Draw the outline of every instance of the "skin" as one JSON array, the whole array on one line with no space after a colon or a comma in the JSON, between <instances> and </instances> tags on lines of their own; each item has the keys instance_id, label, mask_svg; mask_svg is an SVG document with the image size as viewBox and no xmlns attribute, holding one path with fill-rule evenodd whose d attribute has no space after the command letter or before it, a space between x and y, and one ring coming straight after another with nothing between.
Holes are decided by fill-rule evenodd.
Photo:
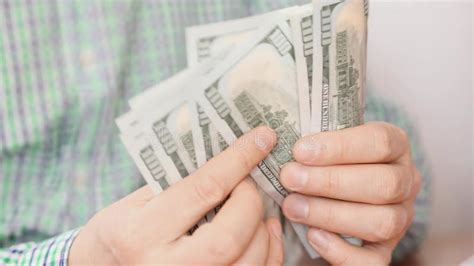
<instances>
[{"instance_id":1,"label":"skin","mask_svg":"<svg viewBox=\"0 0 474 266\"><path fill-rule=\"evenodd\" d=\"M251 131L235 142L232 146L194 173L156 197L145 187L101 211L84 227L72 245L68 262L72 265L79 264L200 264L281 265L283 261L283 251L280 225L276 219L269 219L265 224L262 220L262 202L253 184L245 179L249 173L269 152L275 144L276 136L270 129L262 127ZM420 188L421 178L412 161L407 135L400 128L384 123L372 123L345 130L315 134L301 139L292 150L296 161L284 166L281 172L281 182L293 193L286 198L281 209L289 220L309 225L308 238L310 243L326 261L334 265L387 265L390 261L391 253L412 222L414 201ZM227 202L212 222L202 225L190 237L186 232L207 213L229 196ZM340 238L338 234L350 235L364 240L363 247L352 246Z\"/></svg>"},{"instance_id":2,"label":"skin","mask_svg":"<svg viewBox=\"0 0 474 266\"><path fill-rule=\"evenodd\" d=\"M289 220L308 225L310 229L307 236L310 243L326 261L334 265L389 265L392 252L412 222L414 210L414 201L420 188L421 178L411 158L409 141L405 131L390 124L377 122L353 128L332 132L319 133L302 138L294 147L293 152L296 162L289 163L282 169L281 178L283 185L293 193L285 199L282 208L285 215ZM350 235L364 240L362 247L350 245L337 234Z\"/></svg>"},{"instance_id":3,"label":"skin","mask_svg":"<svg viewBox=\"0 0 474 266\"><path fill-rule=\"evenodd\" d=\"M145 186L96 214L79 233L71 248L68 263L72 265L134 265L138 264L195 265L281 265L283 261L282 229L277 219L262 221L263 211L263 204L254 184L246 178L255 166L266 157L275 144L277 138L272 130L261 127L253 130L241 137L228 149L210 161L194 173L174 185L158 196L154 196L150 188ZM227 198L226 202L214 219L210 222L202 225L191 235L187 233L203 216Z\"/></svg>"}]
</instances>

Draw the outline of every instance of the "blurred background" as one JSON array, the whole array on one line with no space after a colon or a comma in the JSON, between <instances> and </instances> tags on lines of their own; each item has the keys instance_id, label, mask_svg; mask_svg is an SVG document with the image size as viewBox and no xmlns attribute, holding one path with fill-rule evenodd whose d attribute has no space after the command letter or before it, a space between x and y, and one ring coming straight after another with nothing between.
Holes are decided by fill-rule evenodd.
<instances>
[{"instance_id":1,"label":"blurred background","mask_svg":"<svg viewBox=\"0 0 474 266\"><path fill-rule=\"evenodd\" d=\"M448 263L455 262L449 256L464 256L468 253L474 254L473 185L472 165L473 161L472 153L473 147L472 103L473 79L474 73L472 68L473 56L473 1L376 1L371 1L369 25L368 87L378 89L378 94L403 106L411 116L420 132L420 138L429 158L433 180L431 184L432 200L430 233L426 244L428 248L439 249L439 252L430 251L430 255ZM454 249L448 252L447 248Z\"/></svg>"}]
</instances>

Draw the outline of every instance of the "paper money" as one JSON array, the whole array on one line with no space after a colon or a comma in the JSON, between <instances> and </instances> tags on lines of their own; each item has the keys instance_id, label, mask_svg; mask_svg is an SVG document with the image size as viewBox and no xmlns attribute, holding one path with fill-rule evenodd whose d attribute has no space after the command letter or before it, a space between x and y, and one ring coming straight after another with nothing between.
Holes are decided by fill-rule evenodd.
<instances>
[{"instance_id":1,"label":"paper money","mask_svg":"<svg viewBox=\"0 0 474 266\"><path fill-rule=\"evenodd\" d=\"M363 124L364 108L364 94L366 70L368 0L313 0L313 23L313 76L311 128L311 132L321 132L337 130L357 126ZM363 241L347 236L343 237L354 245L360 245Z\"/></svg>"},{"instance_id":2,"label":"paper money","mask_svg":"<svg viewBox=\"0 0 474 266\"><path fill-rule=\"evenodd\" d=\"M365 85L368 1L359 0L326 0L313 2L314 12L312 5L298 6L253 17L193 27L186 31L188 59L189 68L138 95L129 101L132 111L117 119L121 134L121 138L144 178L152 187L155 193L159 193L190 174L232 144L235 139L251 129L263 125L273 128L279 137L278 143L270 155L251 172L252 177L263 191L280 205L288 193L279 181L279 173L282 166L292 160L292 147L301 136L308 133L342 129L363 123L363 92ZM307 243L305 226L291 223L310 256L314 258L318 255ZM207 215L191 232L199 225L213 218L219 210L219 206ZM360 240L345 236L348 242L360 244Z\"/></svg>"},{"instance_id":3,"label":"paper money","mask_svg":"<svg viewBox=\"0 0 474 266\"><path fill-rule=\"evenodd\" d=\"M297 12L290 18L290 22L292 33L293 43L295 51L295 57L297 73L299 104L300 125L301 135L304 136L310 133L311 129L311 104L313 65L313 11L311 7L310 9L304 9Z\"/></svg>"},{"instance_id":4,"label":"paper money","mask_svg":"<svg viewBox=\"0 0 474 266\"><path fill-rule=\"evenodd\" d=\"M310 104L312 65L312 29L311 25L312 15L312 4L290 7L261 15L228 21L191 27L186 30L188 65L192 66L203 59L211 57L217 53L230 48L243 42L252 36L256 32L263 21L272 20L278 15L289 21L292 20L292 24L297 23L304 19L304 23L297 26L299 32L296 33L298 40L296 47L297 51L298 88L298 92L300 99L300 124L301 132L305 135L310 132L311 117ZM215 129L211 126L210 132L213 133Z\"/></svg>"},{"instance_id":5,"label":"paper money","mask_svg":"<svg viewBox=\"0 0 474 266\"><path fill-rule=\"evenodd\" d=\"M188 176L197 169L196 155L192 133L190 108L194 105L182 94L178 92L188 80L181 80L182 83L178 82L169 82L159 88L160 93L159 96L160 101L148 106L144 105L139 108L131 109L140 116L140 121L141 127L150 144L151 144L157 156L162 162L164 168L175 173L179 178L184 178Z\"/></svg>"},{"instance_id":6,"label":"paper money","mask_svg":"<svg viewBox=\"0 0 474 266\"><path fill-rule=\"evenodd\" d=\"M271 126L279 136L279 140L271 155L259 164L257 168L252 171L251 175L259 186L280 205L288 193L279 180L279 171L284 164L292 160L291 149L300 136L298 102L294 50L291 41L290 28L282 17L278 23L271 23L266 27L261 28L249 41L243 44L222 62L217 65L203 78L202 82L194 92L197 100L227 142L231 143L245 132L253 128L263 125ZM314 258L316 254L306 241L305 227L295 224L295 229L301 240L305 242L308 251Z\"/></svg>"},{"instance_id":7,"label":"paper money","mask_svg":"<svg viewBox=\"0 0 474 266\"><path fill-rule=\"evenodd\" d=\"M366 62L367 32L368 1L360 0L313 0L314 10L313 20L314 26L314 57L312 107L312 132L320 132L338 130L363 124L364 104L364 97Z\"/></svg>"},{"instance_id":8,"label":"paper money","mask_svg":"<svg viewBox=\"0 0 474 266\"><path fill-rule=\"evenodd\" d=\"M286 19L303 8L308 11L312 10L311 4L303 7L297 6L287 8L264 14L238 19L215 23L190 27L186 29L186 42L188 66L191 67L206 59L211 58L220 53L226 53L231 52L232 47L240 44L250 38L258 29L260 24L264 21L273 19L277 13ZM201 153L197 155L200 159L204 155L209 158L210 155L215 156L223 150L222 147L226 147L225 141L211 122L201 107L197 112L200 120L205 126L195 128L194 132L197 137L197 145L204 145L205 154ZM202 129L206 132L197 132Z\"/></svg>"},{"instance_id":9,"label":"paper money","mask_svg":"<svg viewBox=\"0 0 474 266\"><path fill-rule=\"evenodd\" d=\"M138 122L133 113L129 112L116 119L116 122L119 128L122 132L120 136L123 143L139 170L144 179L148 183L155 194L158 194L165 190L170 186L170 182L176 181L164 170L161 163L155 154L153 148L148 141L148 140L139 127Z\"/></svg>"},{"instance_id":10,"label":"paper money","mask_svg":"<svg viewBox=\"0 0 474 266\"><path fill-rule=\"evenodd\" d=\"M186 29L187 54L188 66L193 66L205 59L209 58L243 42L253 35L264 22L269 20L273 20L275 16L280 16L288 18L293 14L301 9L312 10L311 4L303 6L295 6L259 15L221 22L190 27Z\"/></svg>"}]
</instances>

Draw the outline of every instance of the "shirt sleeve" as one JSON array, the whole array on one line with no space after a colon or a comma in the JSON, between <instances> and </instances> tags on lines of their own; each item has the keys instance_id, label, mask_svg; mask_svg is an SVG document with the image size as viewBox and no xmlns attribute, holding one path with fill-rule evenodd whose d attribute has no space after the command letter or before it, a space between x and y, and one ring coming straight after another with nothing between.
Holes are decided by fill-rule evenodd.
<instances>
[{"instance_id":1,"label":"shirt sleeve","mask_svg":"<svg viewBox=\"0 0 474 266\"><path fill-rule=\"evenodd\" d=\"M0 265L61 265L59 266L67 265L67 260L72 243L74 239L77 235L80 229L75 229L39 243L31 242L19 244L5 249L0 249Z\"/></svg>"},{"instance_id":2,"label":"shirt sleeve","mask_svg":"<svg viewBox=\"0 0 474 266\"><path fill-rule=\"evenodd\" d=\"M366 121L384 121L398 126L406 131L410 138L412 157L416 165L422 176L422 186L415 202L415 214L413 223L397 246L392 255L393 262L399 261L415 251L425 238L428 226L429 196L429 190L431 178L429 163L424 151L421 140L419 138L413 122L407 114L394 105L380 99L368 96L366 106Z\"/></svg>"}]
</instances>

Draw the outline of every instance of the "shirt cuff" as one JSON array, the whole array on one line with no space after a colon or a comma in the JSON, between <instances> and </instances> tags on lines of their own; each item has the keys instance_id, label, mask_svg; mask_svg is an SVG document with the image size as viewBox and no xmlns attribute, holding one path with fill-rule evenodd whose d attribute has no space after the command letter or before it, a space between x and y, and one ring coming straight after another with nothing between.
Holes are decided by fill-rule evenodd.
<instances>
[{"instance_id":1,"label":"shirt cuff","mask_svg":"<svg viewBox=\"0 0 474 266\"><path fill-rule=\"evenodd\" d=\"M32 243L34 242L25 243L13 246L8 249L1 252L0 257L1 257L0 264L11 265L58 265L63 266L67 265L69 253L72 244L80 229L75 229L62 234L39 243Z\"/></svg>"}]
</instances>

